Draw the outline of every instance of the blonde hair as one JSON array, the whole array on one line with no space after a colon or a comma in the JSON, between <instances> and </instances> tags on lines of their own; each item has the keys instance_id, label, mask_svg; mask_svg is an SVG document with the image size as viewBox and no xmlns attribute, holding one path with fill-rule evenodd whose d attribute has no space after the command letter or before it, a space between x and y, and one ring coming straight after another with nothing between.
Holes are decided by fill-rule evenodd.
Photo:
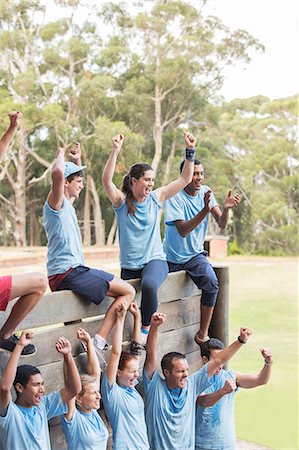
<instances>
[{"instance_id":1,"label":"blonde hair","mask_svg":"<svg viewBox=\"0 0 299 450\"><path fill-rule=\"evenodd\" d=\"M97 382L96 378L87 374L82 374L81 376L80 374L81 386L81 391L76 395L80 397L84 395L85 387L88 385L92 383L96 383ZM78 402L77 403L77 399L76 401L76 405L79 406L80 406Z\"/></svg>"}]
</instances>

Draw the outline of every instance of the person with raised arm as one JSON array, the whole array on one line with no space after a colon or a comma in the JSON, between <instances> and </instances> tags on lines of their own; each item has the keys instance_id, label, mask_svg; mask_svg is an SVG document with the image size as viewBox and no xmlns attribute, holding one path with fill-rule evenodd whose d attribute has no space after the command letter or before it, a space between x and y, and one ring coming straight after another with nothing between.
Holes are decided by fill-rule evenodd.
<instances>
[{"instance_id":1,"label":"person with raised arm","mask_svg":"<svg viewBox=\"0 0 299 450\"><path fill-rule=\"evenodd\" d=\"M247 328L241 328L238 339L220 352L199 370L189 376L188 372L189 368L185 355L178 352L172 352L164 355L161 361L161 366L164 378L157 372L158 362L157 354L158 340L158 329L165 321L165 315L161 313L155 313L152 317L150 329L146 347L146 358L143 373L143 381L145 394L146 414L146 420L150 450L194 450L195 442L195 413L196 399L214 380L217 368L229 360L247 341L253 332Z\"/></svg>"},{"instance_id":2,"label":"person with raised arm","mask_svg":"<svg viewBox=\"0 0 299 450\"><path fill-rule=\"evenodd\" d=\"M125 305L120 305L115 313L117 315L112 344L112 350L107 369L102 378L101 391L106 415L111 425L113 433L113 450L148 450L149 448L144 413L144 403L142 397L135 388L139 374L139 356L133 353L122 352L122 336L126 312ZM131 306L130 309L135 319L137 311L135 306ZM138 340L136 333L133 338Z\"/></svg>"},{"instance_id":3,"label":"person with raised arm","mask_svg":"<svg viewBox=\"0 0 299 450\"><path fill-rule=\"evenodd\" d=\"M12 275L0 276L0 311L5 311L10 301L18 299L12 308L10 313L7 319L0 329L0 351L12 352L18 342L19 338L13 333L21 322L31 311L38 303L42 298L47 286L47 282L46 277L41 273L35 272L16 275ZM16 132L22 116L20 111L9 113L10 125L0 140L0 162L4 159L14 136ZM21 356L26 356L33 355L36 351L34 344L29 344L23 348Z\"/></svg>"},{"instance_id":4,"label":"person with raised arm","mask_svg":"<svg viewBox=\"0 0 299 450\"><path fill-rule=\"evenodd\" d=\"M215 373L214 381L197 399L195 425L195 450L208 450L212 448L216 450L236 450L237 448L234 418L234 406L235 396L239 388L251 389L268 383L271 375L272 365L273 364L272 353L270 349L262 348L261 352L264 362L263 366L258 374L245 374L229 370L223 369L223 363L218 367ZM207 342L200 344L202 359L205 364L216 356L224 348L224 344L218 339L212 338Z\"/></svg>"},{"instance_id":5,"label":"person with raised arm","mask_svg":"<svg viewBox=\"0 0 299 450\"><path fill-rule=\"evenodd\" d=\"M48 420L67 412L67 402L80 392L80 377L71 353L71 343L64 337L59 338L56 344L56 350L63 355L66 385L60 390L45 395L44 382L40 370L36 367L29 365L18 365L22 351L32 340L33 334L29 329L23 332L13 352L3 371L0 383L0 449L11 450L24 450L30 448L37 450L51 450L48 425ZM12 400L11 391L13 385L17 395L15 404Z\"/></svg>"},{"instance_id":6,"label":"person with raised arm","mask_svg":"<svg viewBox=\"0 0 299 450\"><path fill-rule=\"evenodd\" d=\"M99 305L106 295L116 299L109 308L99 329L93 339L93 343L102 368L106 368L105 352L108 347L107 338L114 325L115 315L115 310L120 303L124 303L127 309L134 298L135 290L130 284L102 270L87 267L84 263L81 236L76 214L73 204L79 196L84 184L84 172L85 166L81 166L81 153L80 144L76 143L71 149L69 155L72 161L65 162L63 148L58 148L56 158L53 163L52 174L52 188L44 205L43 216L48 242L48 261L47 265L49 282L52 291L63 290L70 290L82 296L87 300Z\"/></svg>"},{"instance_id":7,"label":"person with raised arm","mask_svg":"<svg viewBox=\"0 0 299 450\"><path fill-rule=\"evenodd\" d=\"M241 197L228 191L222 212L210 188L204 184L204 169L200 161L196 159L194 163L194 171L192 181L172 198L167 200L164 204L165 235L163 244L170 272L185 270L193 281L202 292L200 310L200 327L194 338L197 344L209 340L208 332L219 290L218 280L213 268L206 257L207 253L204 249L204 243L207 231L210 212L221 229L225 228L228 222L229 210L237 207ZM183 161L180 166L180 172L183 167Z\"/></svg>"},{"instance_id":8,"label":"person with raised arm","mask_svg":"<svg viewBox=\"0 0 299 450\"><path fill-rule=\"evenodd\" d=\"M180 177L167 185L154 189L155 181L155 172L149 164L143 163L134 164L124 178L121 190L117 188L113 181L117 158L121 150L125 137L121 134L112 139L112 151L103 171L102 180L104 189L111 202L117 218L120 252L121 278L125 280L136 278L141 278L141 286L142 296L141 303L142 325L142 343L145 344L152 314L157 310L158 304L157 291L167 276L168 270L165 254L163 250L160 232L160 212L164 201L178 193L182 189L191 181L193 171L195 154L196 138L188 132L184 132L184 138L186 145L186 157Z\"/></svg>"},{"instance_id":9,"label":"person with raised arm","mask_svg":"<svg viewBox=\"0 0 299 450\"><path fill-rule=\"evenodd\" d=\"M108 431L102 419L97 411L100 407L100 402L101 396L99 392L101 370L98 359L95 352L91 337L83 328L79 328L77 332L77 337L82 341L83 345L87 352L87 374L80 375L81 383L81 390L77 395L68 402L68 412L62 416L62 427L67 443L69 450L103 450L107 448L108 435Z\"/></svg>"}]
</instances>

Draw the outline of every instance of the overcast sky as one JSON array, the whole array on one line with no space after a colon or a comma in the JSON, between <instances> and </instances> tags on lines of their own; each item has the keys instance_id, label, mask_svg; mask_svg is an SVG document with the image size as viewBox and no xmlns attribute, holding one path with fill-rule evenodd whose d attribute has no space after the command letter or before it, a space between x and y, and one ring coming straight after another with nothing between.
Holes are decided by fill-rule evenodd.
<instances>
[{"instance_id":1,"label":"overcast sky","mask_svg":"<svg viewBox=\"0 0 299 450\"><path fill-rule=\"evenodd\" d=\"M204 10L210 15L218 16L227 25L232 29L243 28L264 44L265 48L265 54L256 54L253 61L246 68L236 67L227 68L225 83L221 92L225 99L230 100L237 97L244 98L262 94L272 99L290 96L299 92L299 27L298 23L299 9L299 0L208 0Z\"/></svg>"}]
</instances>

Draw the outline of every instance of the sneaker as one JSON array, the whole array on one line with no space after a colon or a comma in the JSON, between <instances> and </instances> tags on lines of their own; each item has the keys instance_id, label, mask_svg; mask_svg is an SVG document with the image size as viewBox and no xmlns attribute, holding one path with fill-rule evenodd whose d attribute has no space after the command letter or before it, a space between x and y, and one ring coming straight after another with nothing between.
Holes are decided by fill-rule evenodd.
<instances>
[{"instance_id":1,"label":"sneaker","mask_svg":"<svg viewBox=\"0 0 299 450\"><path fill-rule=\"evenodd\" d=\"M130 344L130 354L137 355L135 356L139 356L143 353L141 352L146 350L145 346L133 340L132 340Z\"/></svg>"},{"instance_id":2,"label":"sneaker","mask_svg":"<svg viewBox=\"0 0 299 450\"><path fill-rule=\"evenodd\" d=\"M196 333L196 335L194 337L194 341L200 346L201 343L209 342L210 338L209 336L204 336L203 338L199 337L198 333Z\"/></svg>"},{"instance_id":3,"label":"sneaker","mask_svg":"<svg viewBox=\"0 0 299 450\"><path fill-rule=\"evenodd\" d=\"M144 346L145 347L147 342L148 336L149 331L147 329L141 328L140 339L140 344Z\"/></svg>"},{"instance_id":4,"label":"sneaker","mask_svg":"<svg viewBox=\"0 0 299 450\"><path fill-rule=\"evenodd\" d=\"M5 340L0 343L0 351L6 351L13 352L13 351L19 340L19 339L15 334L6 340ZM32 344L28 344L28 345L24 347L22 351L21 356L25 357L34 355L37 351L35 346Z\"/></svg>"},{"instance_id":5,"label":"sneaker","mask_svg":"<svg viewBox=\"0 0 299 450\"><path fill-rule=\"evenodd\" d=\"M96 337L95 336L92 340L95 351L96 354L100 364L100 367L102 371L106 369L107 368L106 355L106 354L108 347L107 343L104 348L100 348L97 341Z\"/></svg>"}]
</instances>

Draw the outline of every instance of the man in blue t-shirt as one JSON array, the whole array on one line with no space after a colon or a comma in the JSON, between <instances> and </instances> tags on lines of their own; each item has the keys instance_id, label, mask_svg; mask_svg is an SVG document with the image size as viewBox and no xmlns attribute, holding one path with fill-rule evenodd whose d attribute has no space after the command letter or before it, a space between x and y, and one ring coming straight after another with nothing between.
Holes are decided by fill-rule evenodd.
<instances>
[{"instance_id":1,"label":"man in blue t-shirt","mask_svg":"<svg viewBox=\"0 0 299 450\"><path fill-rule=\"evenodd\" d=\"M28 330L23 332L12 353L3 371L0 383L0 450L24 450L28 449L37 450L51 450L48 426L48 420L67 412L67 402L81 391L80 377L75 363L71 353L71 343L65 338L61 337L56 344L57 351L63 355L64 360L65 386L59 391L53 392L45 396L44 381L38 368L30 365L22 365L17 367L23 348L30 343L34 333ZM11 387L14 386L17 396L15 403L11 400Z\"/></svg>"},{"instance_id":2,"label":"man in blue t-shirt","mask_svg":"<svg viewBox=\"0 0 299 450\"><path fill-rule=\"evenodd\" d=\"M197 399L195 426L195 450L209 450L212 448L216 450L237 450L234 417L234 401L237 388L253 388L265 384L269 381L273 362L271 349L262 348L261 353L264 359L264 364L261 370L258 374L244 374L223 369L223 364L217 368L213 382ZM224 344L218 339L212 338L207 342L200 344L202 359L205 364L216 356L224 348Z\"/></svg>"},{"instance_id":3,"label":"man in blue t-shirt","mask_svg":"<svg viewBox=\"0 0 299 450\"><path fill-rule=\"evenodd\" d=\"M204 248L204 242L207 230L209 213L213 215L220 228L225 228L227 224L229 215L229 209L237 207L240 201L239 194L231 195L231 190L227 195L222 212L210 188L203 184L204 176L204 169L199 160L195 160L193 179L186 187L173 197L167 200L164 204L165 224L164 250L166 254L170 272L185 270L196 285L202 290L200 328L194 337L197 344L209 340L208 331L218 293L218 280L212 266L208 262Z\"/></svg>"},{"instance_id":4,"label":"man in blue t-shirt","mask_svg":"<svg viewBox=\"0 0 299 450\"><path fill-rule=\"evenodd\" d=\"M161 363L164 379L157 371L158 361L157 357L158 339L158 327L165 322L165 315L161 313L154 313L151 320L151 325L146 347L146 357L143 374L146 408L146 421L150 450L194 450L195 440L195 413L196 399L214 380L214 374L218 367L227 361L246 343L252 332L247 328L241 328L238 339L219 353L198 371L188 377L188 362L183 354L176 352L172 352L163 356Z\"/></svg>"},{"instance_id":5,"label":"man in blue t-shirt","mask_svg":"<svg viewBox=\"0 0 299 450\"><path fill-rule=\"evenodd\" d=\"M135 290L128 282L124 281L105 271L85 266L82 248L81 236L75 210L73 206L74 201L78 198L84 186L84 170L86 166L81 166L81 153L80 144L76 143L71 149L69 155L72 161L65 162L63 148L58 148L52 169L52 187L44 206L43 212L44 226L48 241L48 258L47 267L49 282L52 291L63 290L71 290L88 300L98 305L106 295L116 299L108 309L99 329L92 340L102 369L106 368L105 353L108 347L107 339L115 321L115 310L120 303L125 303L127 309L135 297ZM118 142L112 144L122 146Z\"/></svg>"}]
</instances>

